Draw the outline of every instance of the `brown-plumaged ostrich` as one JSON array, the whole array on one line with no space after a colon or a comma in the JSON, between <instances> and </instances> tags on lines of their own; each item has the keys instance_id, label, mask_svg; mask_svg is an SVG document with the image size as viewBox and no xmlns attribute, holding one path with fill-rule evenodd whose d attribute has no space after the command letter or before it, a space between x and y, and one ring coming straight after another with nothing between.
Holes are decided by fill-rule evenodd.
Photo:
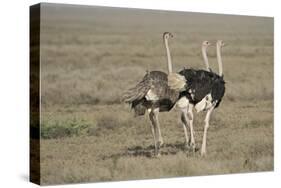
<instances>
[{"instance_id":1,"label":"brown-plumaged ostrich","mask_svg":"<svg viewBox=\"0 0 281 188\"><path fill-rule=\"evenodd\" d=\"M158 156L160 155L159 149L163 143L163 139L161 135L160 125L158 118L159 112L170 111L173 107L177 101L179 97L179 92L170 88L168 85L168 77L167 73L160 71L152 71L146 73L142 80L134 87L125 92L123 96L123 101L130 104L132 109L134 110L136 116L144 115L147 109L151 124L151 129L154 140L155 150L155 155ZM172 65L170 52L168 42L169 37L170 38L174 36L170 33L166 31L163 35L163 39L166 50L167 57L168 73L172 73Z\"/></svg>"}]
</instances>

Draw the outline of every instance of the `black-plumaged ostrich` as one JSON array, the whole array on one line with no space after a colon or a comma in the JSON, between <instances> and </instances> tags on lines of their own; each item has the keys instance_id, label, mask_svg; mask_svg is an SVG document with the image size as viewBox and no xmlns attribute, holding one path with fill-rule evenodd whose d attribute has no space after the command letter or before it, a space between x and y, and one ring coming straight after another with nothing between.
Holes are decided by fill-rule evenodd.
<instances>
[{"instance_id":1,"label":"black-plumaged ostrich","mask_svg":"<svg viewBox=\"0 0 281 188\"><path fill-rule=\"evenodd\" d=\"M168 77L167 73L159 71L150 71L152 72L147 72L143 79L134 87L125 92L123 96L123 101L127 103L131 104L132 109L134 109L136 116L144 115L147 109L151 123L151 129L154 140L155 150L155 155L157 156L161 155L159 151L160 147L163 143L163 139L161 135L160 125L159 123L158 116L159 112L170 111L178 100L179 98L179 92L175 90L169 88L168 83ZM168 72L171 73L172 71L172 66L170 52L168 44L168 39L174 36L170 33L166 31L163 35L164 44L166 49L167 56Z\"/></svg>"},{"instance_id":2,"label":"black-plumaged ostrich","mask_svg":"<svg viewBox=\"0 0 281 188\"><path fill-rule=\"evenodd\" d=\"M203 138L201 150L201 154L202 156L206 154L206 146L207 132L209 125L210 117L214 109L218 107L224 95L225 91L225 82L223 78L223 74L221 54L221 49L224 45L224 42L222 40L218 40L216 44L218 65L219 65L219 75L211 71L189 69L184 69L179 72L178 77L183 76L179 79L175 78L171 73L171 75L168 82L171 89L180 91L180 95L179 99L178 104L182 112L182 122L185 124L189 124L190 130L190 140L185 131L186 142L195 150L195 144L193 128L193 108L194 106L197 112L203 111L207 111L205 119L205 122ZM210 70L208 64L206 64L206 69Z\"/></svg>"}]
</instances>

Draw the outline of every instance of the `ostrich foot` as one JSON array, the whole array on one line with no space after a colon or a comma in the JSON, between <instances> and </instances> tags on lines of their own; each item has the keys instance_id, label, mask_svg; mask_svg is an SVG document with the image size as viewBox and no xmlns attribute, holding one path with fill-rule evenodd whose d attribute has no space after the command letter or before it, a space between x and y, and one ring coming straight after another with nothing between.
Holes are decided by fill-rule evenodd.
<instances>
[{"instance_id":1,"label":"ostrich foot","mask_svg":"<svg viewBox=\"0 0 281 188\"><path fill-rule=\"evenodd\" d=\"M196 150L196 144L194 143L190 143L190 150L193 152L197 151Z\"/></svg>"},{"instance_id":2,"label":"ostrich foot","mask_svg":"<svg viewBox=\"0 0 281 188\"><path fill-rule=\"evenodd\" d=\"M185 150L189 152L195 152L196 150L196 145L193 143L192 143L188 142L190 143L185 143L184 146Z\"/></svg>"},{"instance_id":3,"label":"ostrich foot","mask_svg":"<svg viewBox=\"0 0 281 188\"><path fill-rule=\"evenodd\" d=\"M206 155L206 150L201 150L201 157L207 156Z\"/></svg>"},{"instance_id":4,"label":"ostrich foot","mask_svg":"<svg viewBox=\"0 0 281 188\"><path fill-rule=\"evenodd\" d=\"M160 148L163 144L163 142L164 144L163 139L159 139L161 140L157 141L155 151L155 156L156 158L161 156L160 149Z\"/></svg>"},{"instance_id":5,"label":"ostrich foot","mask_svg":"<svg viewBox=\"0 0 281 188\"><path fill-rule=\"evenodd\" d=\"M157 144L158 144L160 149L161 145L162 147L164 143L163 138L160 138Z\"/></svg>"},{"instance_id":6,"label":"ostrich foot","mask_svg":"<svg viewBox=\"0 0 281 188\"><path fill-rule=\"evenodd\" d=\"M159 152L155 154L155 158L157 158L161 157L161 153Z\"/></svg>"},{"instance_id":7,"label":"ostrich foot","mask_svg":"<svg viewBox=\"0 0 281 188\"><path fill-rule=\"evenodd\" d=\"M161 151L160 153L159 149L155 149L154 157L157 158L159 158L161 155Z\"/></svg>"}]
</instances>

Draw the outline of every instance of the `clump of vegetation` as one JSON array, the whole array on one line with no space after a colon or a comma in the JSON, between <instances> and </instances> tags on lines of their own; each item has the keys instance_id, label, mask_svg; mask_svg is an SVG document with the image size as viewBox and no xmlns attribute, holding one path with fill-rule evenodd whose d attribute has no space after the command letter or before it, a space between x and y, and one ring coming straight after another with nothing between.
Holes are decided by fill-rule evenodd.
<instances>
[{"instance_id":1,"label":"clump of vegetation","mask_svg":"<svg viewBox=\"0 0 281 188\"><path fill-rule=\"evenodd\" d=\"M88 129L90 125L90 124L85 121L86 120L71 119L70 120L62 121L55 121L43 122L41 126L41 138L46 139L54 139L67 137L76 136L83 134L84 130Z\"/></svg>"},{"instance_id":2,"label":"clump of vegetation","mask_svg":"<svg viewBox=\"0 0 281 188\"><path fill-rule=\"evenodd\" d=\"M115 116L112 116L105 114L98 116L95 120L87 121L83 119L71 118L73 119L56 119L56 118L52 116L52 118L54 118L57 120L45 120L41 125L41 138L46 139L55 139L76 136L100 136L104 134L109 131L114 131L121 127L127 126L127 125L131 123L131 121L122 119Z\"/></svg>"}]
</instances>

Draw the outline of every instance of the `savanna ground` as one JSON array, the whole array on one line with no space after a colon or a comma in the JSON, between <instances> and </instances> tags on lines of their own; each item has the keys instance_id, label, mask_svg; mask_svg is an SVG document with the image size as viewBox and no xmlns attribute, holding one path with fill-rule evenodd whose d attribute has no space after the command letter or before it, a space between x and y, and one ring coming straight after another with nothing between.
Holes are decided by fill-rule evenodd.
<instances>
[{"instance_id":1,"label":"savanna ground","mask_svg":"<svg viewBox=\"0 0 281 188\"><path fill-rule=\"evenodd\" d=\"M273 170L273 18L220 15L125 9L62 6L43 4L42 8L41 37L41 173L41 184L52 184L154 178L265 171ZM136 118L128 106L119 101L123 92L141 80L147 70L157 70L166 71L166 58L161 35L166 31L172 32L175 36L170 42L174 70L178 71L184 67L203 68L200 45L204 39L214 43L218 39L223 39L228 45L223 50L224 77L226 81L226 93L220 106L212 115L207 141L207 156L202 158L198 151L194 153L186 152L183 147L184 135L176 108L167 113L160 113L160 123L165 144L161 150L162 154L160 158L152 158L153 144L149 119L145 116ZM202 140L204 112L196 115L194 124L196 143L199 150ZM210 47L208 53L212 70L217 72L217 66L214 47Z\"/></svg>"}]
</instances>

